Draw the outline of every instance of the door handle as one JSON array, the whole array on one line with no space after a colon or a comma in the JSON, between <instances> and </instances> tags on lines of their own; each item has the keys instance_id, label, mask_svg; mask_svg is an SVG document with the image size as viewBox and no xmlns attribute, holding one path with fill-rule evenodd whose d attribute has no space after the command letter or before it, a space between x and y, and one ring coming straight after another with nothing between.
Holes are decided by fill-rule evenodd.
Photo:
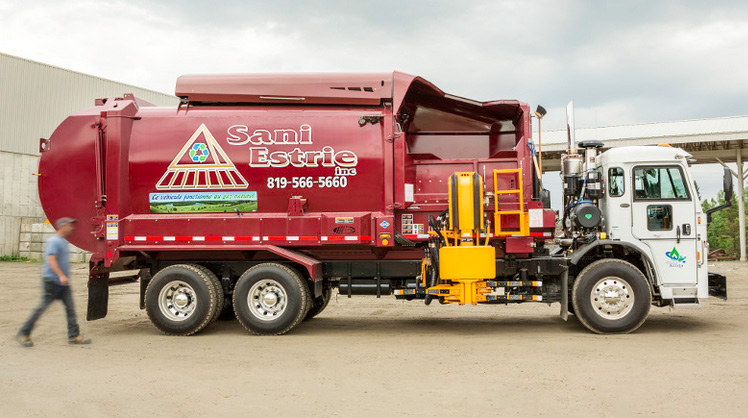
<instances>
[{"instance_id":1,"label":"door handle","mask_svg":"<svg viewBox=\"0 0 748 418\"><path fill-rule=\"evenodd\" d=\"M681 228L679 224L676 228L676 239L677 237L676 243L680 243L681 235Z\"/></svg>"},{"instance_id":2,"label":"door handle","mask_svg":"<svg viewBox=\"0 0 748 418\"><path fill-rule=\"evenodd\" d=\"M684 225L683 223L683 230L682 228L683 235L688 236L692 235L691 234L691 226L689 223L685 223Z\"/></svg>"}]
</instances>

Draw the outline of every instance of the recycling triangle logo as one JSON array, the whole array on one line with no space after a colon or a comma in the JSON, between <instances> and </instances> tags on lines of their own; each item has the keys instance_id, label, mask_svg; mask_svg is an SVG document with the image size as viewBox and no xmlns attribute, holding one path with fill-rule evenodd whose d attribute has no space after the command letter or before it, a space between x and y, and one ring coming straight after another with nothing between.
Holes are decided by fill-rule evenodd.
<instances>
[{"instance_id":1,"label":"recycling triangle logo","mask_svg":"<svg viewBox=\"0 0 748 418\"><path fill-rule=\"evenodd\" d=\"M162 177L156 185L156 190L236 190L248 188L248 183L240 173L205 125L201 124L177 154Z\"/></svg>"},{"instance_id":2,"label":"recycling triangle logo","mask_svg":"<svg viewBox=\"0 0 748 418\"><path fill-rule=\"evenodd\" d=\"M205 143L194 143L192 147L191 147L189 151L189 155L193 162L198 162L202 163L206 161L210 153Z\"/></svg>"}]
</instances>

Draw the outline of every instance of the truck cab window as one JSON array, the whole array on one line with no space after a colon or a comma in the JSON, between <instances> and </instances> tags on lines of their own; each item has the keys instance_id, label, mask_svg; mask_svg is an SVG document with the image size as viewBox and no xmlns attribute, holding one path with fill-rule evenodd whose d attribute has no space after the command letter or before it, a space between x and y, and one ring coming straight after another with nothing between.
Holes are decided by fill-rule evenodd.
<instances>
[{"instance_id":1,"label":"truck cab window","mask_svg":"<svg viewBox=\"0 0 748 418\"><path fill-rule=\"evenodd\" d=\"M690 196L680 167L671 166L667 167L636 167L634 170L635 199L640 200L648 199L655 200L689 200Z\"/></svg>"},{"instance_id":2,"label":"truck cab window","mask_svg":"<svg viewBox=\"0 0 748 418\"><path fill-rule=\"evenodd\" d=\"M609 191L609 195L613 197L619 197L623 195L625 191L624 184L624 172L622 168L615 167L609 169L608 175Z\"/></svg>"},{"instance_id":3,"label":"truck cab window","mask_svg":"<svg viewBox=\"0 0 748 418\"><path fill-rule=\"evenodd\" d=\"M647 208L647 226L649 230L653 231L668 230L672 229L672 205L649 205Z\"/></svg>"}]
</instances>

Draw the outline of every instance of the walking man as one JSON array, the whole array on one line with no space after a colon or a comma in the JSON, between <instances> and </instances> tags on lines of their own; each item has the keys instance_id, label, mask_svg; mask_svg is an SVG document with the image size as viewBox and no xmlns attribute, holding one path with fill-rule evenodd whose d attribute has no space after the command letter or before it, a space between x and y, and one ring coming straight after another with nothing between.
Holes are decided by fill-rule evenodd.
<instances>
[{"instance_id":1,"label":"walking man","mask_svg":"<svg viewBox=\"0 0 748 418\"><path fill-rule=\"evenodd\" d=\"M43 270L42 274L44 291L41 302L18 332L17 339L20 344L25 347L32 347L33 345L30 335L35 323L52 302L58 299L62 301L66 309L68 332L68 343L73 344L90 344L92 340L83 338L80 334L75 313L72 293L69 280L70 273L69 250L68 243L66 239L74 230L76 220L66 217L57 220L55 224L57 231L47 242L45 252Z\"/></svg>"}]
</instances>

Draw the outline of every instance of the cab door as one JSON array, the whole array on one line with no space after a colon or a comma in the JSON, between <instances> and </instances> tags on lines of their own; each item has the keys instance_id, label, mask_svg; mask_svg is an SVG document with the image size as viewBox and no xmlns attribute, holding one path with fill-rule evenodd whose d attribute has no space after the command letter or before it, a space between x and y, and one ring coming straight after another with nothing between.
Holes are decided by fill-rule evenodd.
<instances>
[{"instance_id":1,"label":"cab door","mask_svg":"<svg viewBox=\"0 0 748 418\"><path fill-rule=\"evenodd\" d=\"M650 247L658 274L663 285L676 285L697 284L697 244L695 198L689 186L690 182L686 177L682 165L635 165L632 171L634 191L632 198L633 219L632 231L634 236Z\"/></svg>"}]
</instances>

